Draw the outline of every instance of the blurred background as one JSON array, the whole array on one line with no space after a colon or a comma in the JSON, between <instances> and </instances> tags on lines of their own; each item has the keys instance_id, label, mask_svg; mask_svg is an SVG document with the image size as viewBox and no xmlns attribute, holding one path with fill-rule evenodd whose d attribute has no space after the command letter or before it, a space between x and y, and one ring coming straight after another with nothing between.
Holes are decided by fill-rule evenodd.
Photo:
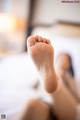
<instances>
[{"instance_id":1,"label":"blurred background","mask_svg":"<svg viewBox=\"0 0 80 120\"><path fill-rule=\"evenodd\" d=\"M4 57L8 55L19 53L25 50L25 41L27 34L28 27L29 21L30 5L30 0L22 0L24 1L20 0L0 0L0 56Z\"/></svg>"},{"instance_id":2,"label":"blurred background","mask_svg":"<svg viewBox=\"0 0 80 120\"><path fill-rule=\"evenodd\" d=\"M36 70L34 70L35 68L27 54L27 47L26 40L27 42L27 37L31 35L37 35L37 34L50 39L55 49L55 60L59 53L64 52L69 53L71 56L73 60L73 65L75 73L75 77L79 82L80 80L80 2L77 0L79 2L72 3L68 3L64 2L63 4L62 0L0 0L0 90L5 91L9 91L8 95L12 95L11 90L14 86L15 89L18 88L21 90L27 86L34 84L37 78ZM4 100L5 106L7 104ZM9 96L7 98L9 101ZM3 94L4 93L2 91L2 96ZM25 95L26 94L22 95L25 96Z\"/></svg>"},{"instance_id":3,"label":"blurred background","mask_svg":"<svg viewBox=\"0 0 80 120\"><path fill-rule=\"evenodd\" d=\"M62 0L49 0L27 0L0 0L0 57L4 57L10 55L18 53L20 53L26 50L26 42L27 36L31 35L32 30L33 31L35 31L36 28L42 27L43 28L37 31L41 32L45 28L48 33L48 34L52 34L52 36L57 35L61 35L67 37L67 36L74 37L80 37L79 24L80 26L80 14L79 16L80 8L80 3L71 3L73 4L67 3L62 3Z\"/></svg>"},{"instance_id":4,"label":"blurred background","mask_svg":"<svg viewBox=\"0 0 80 120\"><path fill-rule=\"evenodd\" d=\"M37 0L0 0L0 57L1 59L7 57L14 55L17 55L26 52L27 49L26 44L27 37L34 34L38 34L48 38L51 39L52 42L54 42L55 52L57 51L58 52L61 50L63 50L63 52L66 48L68 52L71 53L72 56L74 60L75 71L78 68L75 66L80 66L80 56L79 52L80 42L80 14L79 16L80 8L80 2L78 1L74 3L68 3L64 2L61 0ZM80 72L79 68L78 71L79 73L76 72L77 76L79 77ZM59 53L54 54L56 55Z\"/></svg>"}]
</instances>

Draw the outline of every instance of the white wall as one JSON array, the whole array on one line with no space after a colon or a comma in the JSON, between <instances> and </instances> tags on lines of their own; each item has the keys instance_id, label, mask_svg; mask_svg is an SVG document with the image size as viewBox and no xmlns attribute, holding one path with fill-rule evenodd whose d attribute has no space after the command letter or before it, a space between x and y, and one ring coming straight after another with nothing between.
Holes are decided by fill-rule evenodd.
<instances>
[{"instance_id":1,"label":"white wall","mask_svg":"<svg viewBox=\"0 0 80 120\"><path fill-rule=\"evenodd\" d=\"M57 20L67 21L72 22L76 22L80 23L80 13L79 15L80 9L80 3L64 3L60 2L63 0L36 0L36 3L34 11L34 14L33 21L31 22L36 23L52 23L56 21Z\"/></svg>"}]
</instances>

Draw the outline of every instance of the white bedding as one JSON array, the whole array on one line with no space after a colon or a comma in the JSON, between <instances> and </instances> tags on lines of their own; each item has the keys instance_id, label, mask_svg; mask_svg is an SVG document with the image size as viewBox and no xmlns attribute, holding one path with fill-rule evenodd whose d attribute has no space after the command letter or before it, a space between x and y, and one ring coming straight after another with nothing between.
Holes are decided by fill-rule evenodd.
<instances>
[{"instance_id":1,"label":"white bedding","mask_svg":"<svg viewBox=\"0 0 80 120\"><path fill-rule=\"evenodd\" d=\"M26 53L22 54L17 56L13 56L0 61L0 117L2 113L7 115L7 120L18 120L18 116L23 109L24 106L27 101L32 98L38 98L39 96L39 95L36 90L32 89L31 87L37 80L37 75L35 67L32 62L31 60Z\"/></svg>"}]
</instances>

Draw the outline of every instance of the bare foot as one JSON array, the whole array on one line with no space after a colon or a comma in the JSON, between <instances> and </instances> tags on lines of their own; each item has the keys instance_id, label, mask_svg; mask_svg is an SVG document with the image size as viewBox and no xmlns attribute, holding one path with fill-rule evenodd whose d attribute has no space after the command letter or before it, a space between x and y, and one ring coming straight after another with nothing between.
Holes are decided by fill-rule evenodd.
<instances>
[{"instance_id":1,"label":"bare foot","mask_svg":"<svg viewBox=\"0 0 80 120\"><path fill-rule=\"evenodd\" d=\"M55 91L57 87L58 82L57 81L58 79L54 69L54 51L52 46L51 45L50 41L48 39L40 37L41 36L30 36L27 40L28 52L32 58L32 59L36 66L38 70L41 80L45 81L44 82L44 86L47 92L51 93Z\"/></svg>"}]
</instances>

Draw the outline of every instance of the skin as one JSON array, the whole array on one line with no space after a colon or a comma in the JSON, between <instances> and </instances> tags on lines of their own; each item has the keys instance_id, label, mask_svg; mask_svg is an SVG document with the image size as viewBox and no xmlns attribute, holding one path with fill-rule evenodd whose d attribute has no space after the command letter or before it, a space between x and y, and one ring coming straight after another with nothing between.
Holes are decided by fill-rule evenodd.
<instances>
[{"instance_id":1,"label":"skin","mask_svg":"<svg viewBox=\"0 0 80 120\"><path fill-rule=\"evenodd\" d=\"M38 71L41 81L43 82L44 88L49 94L52 97L53 103L51 106L52 106L52 111L55 112L59 120L76 120L76 109L77 103L75 99L66 87L63 82L60 83L61 79L57 77L54 67L54 50L49 40L45 38L43 38L39 36L30 36L27 40L28 52L32 59ZM37 119L41 118L41 120L51 120L50 116L49 115L49 106L43 102L39 100L31 100L29 104L28 105L28 109L24 111L23 119L20 120L39 120ZM68 64L67 67L69 67ZM32 116L31 118L29 117ZM34 115L33 113L34 111Z\"/></svg>"},{"instance_id":2,"label":"skin","mask_svg":"<svg viewBox=\"0 0 80 120\"><path fill-rule=\"evenodd\" d=\"M57 83L58 78L55 72L54 65L53 67L54 61L54 50L49 40L45 38L43 38L39 36L32 36L27 39L28 48L28 52L37 68L38 71L40 76L41 76L41 80L43 80L44 84L45 90L50 93L54 92L57 88L58 82ZM55 79L55 81L52 80Z\"/></svg>"},{"instance_id":3,"label":"skin","mask_svg":"<svg viewBox=\"0 0 80 120\"><path fill-rule=\"evenodd\" d=\"M65 74L69 73L69 70L71 66L71 62L68 55L66 54L60 54L57 59L57 71L58 73L62 78L64 81L67 77L67 75Z\"/></svg>"},{"instance_id":4,"label":"skin","mask_svg":"<svg viewBox=\"0 0 80 120\"><path fill-rule=\"evenodd\" d=\"M63 54L62 54L58 57L57 64L58 68L65 71L68 71L71 65L71 62L68 56L69 55Z\"/></svg>"},{"instance_id":5,"label":"skin","mask_svg":"<svg viewBox=\"0 0 80 120\"><path fill-rule=\"evenodd\" d=\"M77 93L77 89L76 82L73 76L71 75L70 75L69 71L71 67L71 60L69 56L67 54L63 53L59 55L57 61L57 69L59 70L57 70L62 79L65 83L66 85L67 83L67 86L71 93L72 92L73 93L77 101L80 101L80 99ZM68 74L67 75L67 73L68 73Z\"/></svg>"}]
</instances>

